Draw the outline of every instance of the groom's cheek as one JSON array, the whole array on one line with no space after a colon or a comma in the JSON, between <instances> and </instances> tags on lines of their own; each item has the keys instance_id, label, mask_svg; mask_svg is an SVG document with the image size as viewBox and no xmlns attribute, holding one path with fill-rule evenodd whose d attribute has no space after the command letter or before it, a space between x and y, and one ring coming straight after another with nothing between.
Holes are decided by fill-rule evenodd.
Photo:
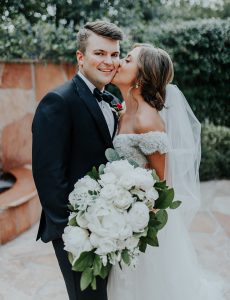
<instances>
[{"instance_id":1,"label":"groom's cheek","mask_svg":"<svg viewBox=\"0 0 230 300\"><path fill-rule=\"evenodd\" d=\"M114 65L117 72L117 68L118 69L120 65L120 60L118 56L114 61Z\"/></svg>"}]
</instances>

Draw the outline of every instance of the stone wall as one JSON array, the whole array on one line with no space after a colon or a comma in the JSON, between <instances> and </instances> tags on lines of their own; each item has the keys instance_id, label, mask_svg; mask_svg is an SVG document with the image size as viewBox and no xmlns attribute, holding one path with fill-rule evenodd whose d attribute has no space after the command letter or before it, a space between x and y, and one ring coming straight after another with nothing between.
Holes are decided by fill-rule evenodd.
<instances>
[{"instance_id":1,"label":"stone wall","mask_svg":"<svg viewBox=\"0 0 230 300\"><path fill-rule=\"evenodd\" d=\"M29 62L0 62L0 161L5 171L24 164L31 163L31 126L33 115L38 103L41 99L48 91L70 79L76 73L76 66L72 64L60 64Z\"/></svg>"}]
</instances>

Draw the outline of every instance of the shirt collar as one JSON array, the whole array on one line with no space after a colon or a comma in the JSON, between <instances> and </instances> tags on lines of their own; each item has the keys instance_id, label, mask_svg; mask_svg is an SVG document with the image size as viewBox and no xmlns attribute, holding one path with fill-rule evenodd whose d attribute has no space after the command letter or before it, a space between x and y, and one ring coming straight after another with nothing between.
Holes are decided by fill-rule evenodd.
<instances>
[{"instance_id":1,"label":"shirt collar","mask_svg":"<svg viewBox=\"0 0 230 300\"><path fill-rule=\"evenodd\" d=\"M78 70L78 75L85 83L88 87L93 94L95 88L96 88L83 74L79 71ZM105 90L103 89L100 91L102 92Z\"/></svg>"}]
</instances>

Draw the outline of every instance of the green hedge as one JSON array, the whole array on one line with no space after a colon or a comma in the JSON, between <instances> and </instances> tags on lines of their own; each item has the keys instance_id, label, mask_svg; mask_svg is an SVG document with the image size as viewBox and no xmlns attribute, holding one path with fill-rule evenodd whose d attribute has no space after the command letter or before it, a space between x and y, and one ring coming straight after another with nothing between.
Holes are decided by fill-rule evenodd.
<instances>
[{"instance_id":1,"label":"green hedge","mask_svg":"<svg viewBox=\"0 0 230 300\"><path fill-rule=\"evenodd\" d=\"M124 29L128 37L122 44L122 52L125 53L133 42L150 42L157 46L164 48L172 55L175 67L175 78L174 82L181 88L200 121L208 120L217 125L224 125L230 127L230 103L229 99L230 91L230 87L229 83L230 79L230 20L209 19L207 20L183 21L179 24L173 24L155 25L147 26L142 24L138 24L134 27ZM18 17L13 24L0 24L0 55L1 59L9 60L16 59L31 59L61 61L76 62L75 54L76 48L76 30L71 27L65 27L60 25L57 29L53 24L41 22L32 26L22 17Z\"/></svg>"},{"instance_id":2,"label":"green hedge","mask_svg":"<svg viewBox=\"0 0 230 300\"><path fill-rule=\"evenodd\" d=\"M230 179L230 128L222 126L216 126L207 123L202 126L202 156L200 168L200 176L201 180L219 179L223 178Z\"/></svg>"},{"instance_id":3,"label":"green hedge","mask_svg":"<svg viewBox=\"0 0 230 300\"><path fill-rule=\"evenodd\" d=\"M173 59L175 68L175 78L174 82L181 88L200 121L208 120L217 125L221 124L230 127L230 71L230 20L208 19L210 20L201 20L182 22L179 24L167 24L155 27L153 26L147 28L143 26L138 26L131 31L130 34L133 41L144 42L150 42L159 47L166 49L171 55Z\"/></svg>"},{"instance_id":4,"label":"green hedge","mask_svg":"<svg viewBox=\"0 0 230 300\"><path fill-rule=\"evenodd\" d=\"M32 26L24 17L21 16L14 20L13 25L1 23L0 26L0 58L4 60L25 59L39 60L60 61L72 62L76 63L75 53L76 51L76 32L70 27L59 26L57 29L54 24L40 22Z\"/></svg>"}]
</instances>

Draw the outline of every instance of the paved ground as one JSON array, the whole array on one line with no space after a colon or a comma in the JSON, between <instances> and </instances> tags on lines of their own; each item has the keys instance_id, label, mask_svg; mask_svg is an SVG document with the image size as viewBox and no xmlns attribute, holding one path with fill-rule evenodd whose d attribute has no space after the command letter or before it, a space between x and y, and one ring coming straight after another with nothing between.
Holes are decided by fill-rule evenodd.
<instances>
[{"instance_id":1,"label":"paved ground","mask_svg":"<svg viewBox=\"0 0 230 300\"><path fill-rule=\"evenodd\" d=\"M51 244L44 244L40 242L34 242L38 224L34 227L13 241L5 245L0 248L0 300L50 300L53 298L56 300L68 300L64 285L61 277ZM197 252L200 263L206 268L214 272L218 276L222 277L225 283L225 299L230 300L230 181L211 181L202 184L202 206L193 223L191 234L192 239Z\"/></svg>"}]
</instances>

